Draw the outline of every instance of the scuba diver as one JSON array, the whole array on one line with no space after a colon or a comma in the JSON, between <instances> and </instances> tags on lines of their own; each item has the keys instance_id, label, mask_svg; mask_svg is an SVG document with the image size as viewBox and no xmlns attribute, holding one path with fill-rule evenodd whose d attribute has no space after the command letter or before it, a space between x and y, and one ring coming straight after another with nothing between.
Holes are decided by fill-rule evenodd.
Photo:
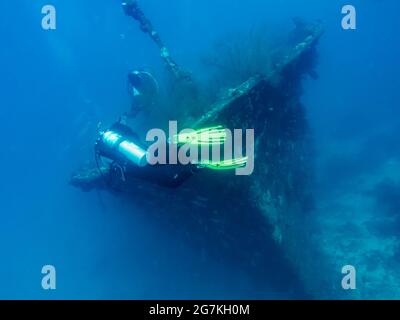
<instances>
[{"instance_id":1,"label":"scuba diver","mask_svg":"<svg viewBox=\"0 0 400 320\"><path fill-rule=\"evenodd\" d=\"M100 131L95 146L96 163L100 173L108 185L114 189L119 189L136 183L138 179L146 180L151 183L170 188L175 188L179 186L194 174L205 168L216 170L229 170L239 168L247 164L247 157L241 157L233 159L218 161L201 160L196 163L189 163L188 165L178 164L162 164L150 165L148 162L147 146L139 140L139 136L120 120L105 131ZM224 144L226 140L226 130L221 126L196 130L192 133L181 133L174 136L168 143L172 143L176 144L178 149L187 144L199 146L206 145L210 147L214 145L220 146Z\"/></svg>"},{"instance_id":2,"label":"scuba diver","mask_svg":"<svg viewBox=\"0 0 400 320\"><path fill-rule=\"evenodd\" d=\"M131 110L125 115L131 118L135 118L141 112L150 112L155 104L157 100L159 93L159 86L157 81L153 75L150 72L142 70L135 70L129 73L127 87L128 85L128 92L131 99Z\"/></svg>"},{"instance_id":3,"label":"scuba diver","mask_svg":"<svg viewBox=\"0 0 400 320\"><path fill-rule=\"evenodd\" d=\"M157 80L150 72L143 70L134 70L128 74L128 91L131 98L131 110L123 115L118 122L112 125L109 129L99 132L99 136L95 144L95 154L97 167L101 175L107 184L114 189L118 189L137 183L137 178L166 187L174 188L179 186L197 172L204 168L219 170L235 169L244 166L247 162L247 157L217 161L202 160L196 163L182 164L160 164L150 165L148 159L148 145L140 141L139 136L126 125L126 118L136 118L140 112L150 112L156 103L158 98L160 89ZM188 83L192 83L190 73L180 68L172 58L157 31L153 28L152 24L140 8L136 0L127 0L122 3L125 14L138 21L143 32L147 33L160 49L161 56L168 68L178 82L182 80ZM176 145L178 150L185 145L207 146L224 145L226 138L226 130L219 126L201 129L189 134L177 134L167 143ZM170 163L168 158L166 163Z\"/></svg>"}]
</instances>

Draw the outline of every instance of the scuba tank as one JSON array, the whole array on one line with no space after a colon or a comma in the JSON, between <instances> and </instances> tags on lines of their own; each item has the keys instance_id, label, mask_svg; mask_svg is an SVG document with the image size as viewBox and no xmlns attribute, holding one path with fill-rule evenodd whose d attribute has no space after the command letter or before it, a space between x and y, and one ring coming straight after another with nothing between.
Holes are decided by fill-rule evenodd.
<instances>
[{"instance_id":1,"label":"scuba tank","mask_svg":"<svg viewBox=\"0 0 400 320\"><path fill-rule=\"evenodd\" d=\"M107 130L99 133L99 137L95 145L96 157L104 157L114 161L120 161L140 167L144 167L148 164L147 159L147 151L135 141L139 140L130 128L120 123L117 123Z\"/></svg>"},{"instance_id":2,"label":"scuba tank","mask_svg":"<svg viewBox=\"0 0 400 320\"><path fill-rule=\"evenodd\" d=\"M132 184L136 184L135 179L139 179L165 187L172 188L177 187L194 174L194 169L192 165L179 166L173 165L160 165L152 166L148 164L147 157L147 148L138 143L139 139L137 135L128 127L121 123L116 123L110 128L104 131L99 131L99 136L95 145L96 162L98 169L104 180L112 189L119 191L129 189ZM103 158L112 162L108 164L107 170L103 169L107 167L103 162Z\"/></svg>"}]
</instances>

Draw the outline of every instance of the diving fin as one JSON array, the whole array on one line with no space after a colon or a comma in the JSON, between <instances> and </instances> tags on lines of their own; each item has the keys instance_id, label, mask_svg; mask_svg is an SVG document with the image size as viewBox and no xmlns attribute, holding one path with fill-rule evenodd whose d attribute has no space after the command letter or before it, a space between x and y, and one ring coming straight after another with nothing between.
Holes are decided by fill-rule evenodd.
<instances>
[{"instance_id":1,"label":"diving fin","mask_svg":"<svg viewBox=\"0 0 400 320\"><path fill-rule=\"evenodd\" d=\"M202 167L214 170L230 170L240 168L246 165L247 161L248 161L248 157L240 157L240 158L218 161L201 161L198 164L199 167Z\"/></svg>"},{"instance_id":2,"label":"diving fin","mask_svg":"<svg viewBox=\"0 0 400 320\"><path fill-rule=\"evenodd\" d=\"M193 132L185 133L181 133L173 136L172 142L179 145L185 144L198 145L221 145L225 143L227 134L226 135L225 129L221 126L217 126L215 127L211 127L198 130Z\"/></svg>"}]
</instances>

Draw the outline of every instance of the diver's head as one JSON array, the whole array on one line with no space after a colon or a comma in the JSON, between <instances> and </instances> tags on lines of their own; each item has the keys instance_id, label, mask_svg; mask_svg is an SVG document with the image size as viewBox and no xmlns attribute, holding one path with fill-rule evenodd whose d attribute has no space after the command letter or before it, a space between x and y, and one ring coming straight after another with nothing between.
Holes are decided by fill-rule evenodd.
<instances>
[{"instance_id":1,"label":"diver's head","mask_svg":"<svg viewBox=\"0 0 400 320\"><path fill-rule=\"evenodd\" d=\"M142 70L134 70L129 73L128 78L131 93L137 93L133 96L143 95L147 97L152 100L159 94L159 86L157 81L151 72Z\"/></svg>"},{"instance_id":2,"label":"diver's head","mask_svg":"<svg viewBox=\"0 0 400 320\"><path fill-rule=\"evenodd\" d=\"M135 86L140 85L140 84L142 81L142 74L141 76L142 71L137 70L133 70L135 71L130 72L128 76L129 81L131 85Z\"/></svg>"},{"instance_id":3,"label":"diver's head","mask_svg":"<svg viewBox=\"0 0 400 320\"><path fill-rule=\"evenodd\" d=\"M138 4L136 0L125 0L127 1L123 1L122 4L123 9L126 15L133 16L137 13L138 8Z\"/></svg>"}]
</instances>

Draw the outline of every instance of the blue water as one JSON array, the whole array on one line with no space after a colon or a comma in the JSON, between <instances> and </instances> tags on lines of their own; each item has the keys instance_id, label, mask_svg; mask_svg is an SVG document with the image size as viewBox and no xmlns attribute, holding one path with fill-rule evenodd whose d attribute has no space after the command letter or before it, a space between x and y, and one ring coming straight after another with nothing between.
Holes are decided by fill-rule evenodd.
<instances>
[{"instance_id":1,"label":"blue water","mask_svg":"<svg viewBox=\"0 0 400 320\"><path fill-rule=\"evenodd\" d=\"M93 156L92 146L98 121L115 119L128 108L129 99L126 93L126 73L132 68L149 65L156 70L163 68L158 52L152 43L122 11L118 0L103 1L51 0L57 9L57 31L44 31L41 27L41 8L50 1L20 1L1 3L0 33L1 37L0 64L2 75L0 82L1 155L0 210L0 298L55 299L82 298L301 298L309 293L290 291L284 282L281 288L267 283L277 275L268 275L262 287L237 266L204 257L173 233L173 229L148 218L139 206L132 208L107 193L83 193L66 184L71 172ZM291 30L291 18L297 16L310 20L322 19L327 30L319 46L318 81L306 79L303 98L316 142L319 159L329 156L332 149L350 145L353 154L344 160L340 157L329 161L321 161L317 167L318 187L317 194L326 197L326 191L336 187L346 194L346 182L361 174L375 174L377 168L389 160L400 160L399 128L400 74L398 34L400 23L397 15L400 5L396 0L352 0L358 11L357 31L344 31L341 27L341 8L345 1L289 0L276 1L256 0L240 1L232 0L174 1L148 0L140 3L180 63L200 74L202 70L197 61L213 42L225 34L265 24L272 26L278 36ZM47 263L57 267L57 291L44 291L41 287L41 267Z\"/></svg>"}]
</instances>

